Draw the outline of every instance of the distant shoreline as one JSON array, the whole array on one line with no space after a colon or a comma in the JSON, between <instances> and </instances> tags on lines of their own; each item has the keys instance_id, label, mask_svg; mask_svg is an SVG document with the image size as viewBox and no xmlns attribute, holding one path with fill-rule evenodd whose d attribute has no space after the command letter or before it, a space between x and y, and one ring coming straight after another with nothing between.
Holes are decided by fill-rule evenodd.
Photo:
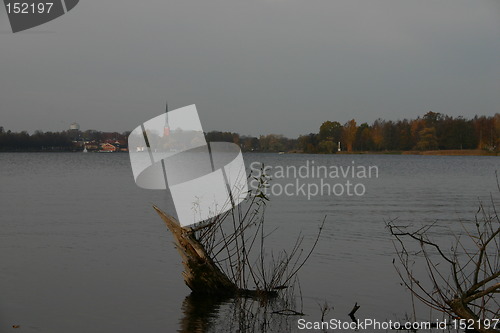
<instances>
[{"instance_id":1,"label":"distant shoreline","mask_svg":"<svg viewBox=\"0 0 500 333\"><path fill-rule=\"evenodd\" d=\"M3 153L55 153L85 153L81 150L76 150L78 151L72 150L0 150L0 154ZM113 152L103 151L89 151L85 154L89 153L92 154L97 153L101 154L102 153L107 153L105 154L114 153L128 153L125 151L117 151Z\"/></svg>"},{"instance_id":2,"label":"distant shoreline","mask_svg":"<svg viewBox=\"0 0 500 333\"><path fill-rule=\"evenodd\" d=\"M364 155L362 154L371 155L415 155L438 156L500 156L500 152L490 152L485 150L477 149L464 149L462 150L442 150L414 151L413 150L407 151L357 151L349 152L345 151L337 152L333 154L325 154L317 153L313 155L333 155L337 154L342 155ZM291 151L289 152L285 152L285 154L304 154L303 152L295 151ZM276 153L275 151L270 153Z\"/></svg>"},{"instance_id":3,"label":"distant shoreline","mask_svg":"<svg viewBox=\"0 0 500 333\"><path fill-rule=\"evenodd\" d=\"M463 150L439 150L417 151L359 151L349 152L343 151L332 154L325 154L317 153L312 155L336 155L334 154L343 155L414 155L437 156L500 156L500 152L493 152L477 149L465 149ZM28 150L24 151L20 150L14 151L0 151L0 153L83 153L82 151L56 150ZM278 154L278 152L247 151L246 153ZM289 151L284 154L311 154L298 151ZM93 151L88 153L103 153L101 152ZM118 151L112 154L125 152Z\"/></svg>"},{"instance_id":4,"label":"distant shoreline","mask_svg":"<svg viewBox=\"0 0 500 333\"><path fill-rule=\"evenodd\" d=\"M475 149L466 149L462 150L438 150L416 151L378 151L356 152L340 152L340 154L382 154L405 155L415 155L438 156L500 156L500 152L490 152L485 150Z\"/></svg>"}]
</instances>

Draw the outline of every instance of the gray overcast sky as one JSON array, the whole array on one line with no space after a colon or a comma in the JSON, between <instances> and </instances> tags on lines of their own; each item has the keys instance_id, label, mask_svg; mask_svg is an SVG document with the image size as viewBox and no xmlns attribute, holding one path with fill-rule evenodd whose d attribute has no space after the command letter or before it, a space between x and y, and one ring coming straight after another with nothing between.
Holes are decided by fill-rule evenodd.
<instances>
[{"instance_id":1,"label":"gray overcast sky","mask_svg":"<svg viewBox=\"0 0 500 333\"><path fill-rule=\"evenodd\" d=\"M0 8L0 126L13 130L65 130L74 120L84 129L119 131L131 130L143 122L163 112L165 99L172 108L197 104L204 130L226 130L255 135L274 133L291 137L317 131L324 120L371 122L378 118L390 119L415 118L430 110L456 116L492 115L500 110L500 0L276 0L148 1L114 0L81 0L77 7L62 17L26 32L12 34L4 7Z\"/></svg>"}]
</instances>

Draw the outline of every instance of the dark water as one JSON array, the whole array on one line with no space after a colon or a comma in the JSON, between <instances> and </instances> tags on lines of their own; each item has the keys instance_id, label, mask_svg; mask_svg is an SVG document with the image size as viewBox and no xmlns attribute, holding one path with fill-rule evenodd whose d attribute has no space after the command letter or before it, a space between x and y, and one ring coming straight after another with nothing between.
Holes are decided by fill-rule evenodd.
<instances>
[{"instance_id":1,"label":"dark water","mask_svg":"<svg viewBox=\"0 0 500 333\"><path fill-rule=\"evenodd\" d=\"M11 325L20 325L19 332L155 332L193 331L197 327L234 331L239 328L230 325L232 308L239 305L188 299L189 290L182 281L180 258L173 247L172 238L152 208L152 203L171 211L166 192L139 189L135 186L127 154L83 154L1 153L0 161L0 332L16 331ZM317 195L308 199L302 195L272 197L266 213L268 229L279 228L269 238L269 249L291 248L299 232L305 236L304 247L310 246L321 220L327 215L324 231L315 252L299 275L306 320L320 320L319 302L336 307L326 317L344 319L356 301L362 306L357 313L359 318L400 319L412 311L409 295L400 284L392 263L395 253L385 222L397 218L400 223L419 225L437 221L435 235L445 241L452 231L460 232L460 220L465 224L472 222L480 200L488 202L491 193L498 199L495 171L500 167L500 160L494 157L396 156L374 155L300 155L248 154L243 157L248 167L254 160L268 165L301 166L312 160L317 165L377 165L379 178L353 179L355 183L363 183L366 193L362 196ZM296 329L296 318L292 318L277 331ZM420 319L429 319L429 311L419 306ZM275 179L275 183L285 185L295 179ZM318 183L320 179L301 179L306 183ZM346 179L327 179L332 184ZM192 326L194 322L206 323L206 326Z\"/></svg>"}]
</instances>

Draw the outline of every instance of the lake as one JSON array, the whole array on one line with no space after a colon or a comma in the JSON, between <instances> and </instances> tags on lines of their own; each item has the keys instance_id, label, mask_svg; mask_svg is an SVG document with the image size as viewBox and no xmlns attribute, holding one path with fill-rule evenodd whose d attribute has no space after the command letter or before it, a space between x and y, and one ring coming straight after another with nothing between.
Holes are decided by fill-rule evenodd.
<instances>
[{"instance_id":1,"label":"lake","mask_svg":"<svg viewBox=\"0 0 500 333\"><path fill-rule=\"evenodd\" d=\"M0 153L0 264L0 332L16 331L11 326L20 325L21 332L170 332L195 330L189 323L204 320L208 331L236 331L230 324L232 304L187 299L190 292L183 282L181 260L173 245L173 238L151 206L155 204L172 214L171 198L167 192L140 189L134 184L128 154L68 153ZM269 250L291 249L299 233L304 236L303 248L310 248L322 220L326 217L325 226L315 251L299 274L304 313L307 320L321 320L320 305L326 302L335 308L324 317L348 320L347 314L356 302L361 306L355 316L380 320L402 320L413 311L409 292L402 287L392 262L396 255L386 222L397 219L398 223L419 226L436 222L435 236L447 245L453 232L461 232L461 222L466 225L472 223L480 201L488 204L491 193L498 204L499 195L495 175L500 166L499 157L461 156L251 154L244 154L245 163L250 170L259 163L272 167L269 171L274 175L275 195L271 193L266 212L266 228L270 231L278 228L268 237ZM358 185L358 195L316 193L313 184L321 184L321 177L287 177L279 169L289 166L311 170L312 165L329 168L376 166L378 176L366 177L328 177L324 180L339 193L347 180ZM417 304L417 315L422 320L429 320L429 309ZM297 316L284 323L286 330L297 330ZM311 190L308 195L297 189L297 178ZM279 193L288 184L289 195Z\"/></svg>"}]
</instances>

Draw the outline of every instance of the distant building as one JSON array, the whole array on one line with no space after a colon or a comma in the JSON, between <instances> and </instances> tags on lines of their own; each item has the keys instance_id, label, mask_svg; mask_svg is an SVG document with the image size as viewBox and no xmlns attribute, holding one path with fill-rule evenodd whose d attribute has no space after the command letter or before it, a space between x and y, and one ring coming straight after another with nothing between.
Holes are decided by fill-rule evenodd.
<instances>
[{"instance_id":1,"label":"distant building","mask_svg":"<svg viewBox=\"0 0 500 333\"><path fill-rule=\"evenodd\" d=\"M79 141L80 139L80 125L77 123L75 122L70 125L69 130L71 138L74 141Z\"/></svg>"},{"instance_id":2,"label":"distant building","mask_svg":"<svg viewBox=\"0 0 500 333\"><path fill-rule=\"evenodd\" d=\"M115 145L108 143L102 143L101 146L101 151L108 152L113 152L117 151L117 147Z\"/></svg>"},{"instance_id":3,"label":"distant building","mask_svg":"<svg viewBox=\"0 0 500 333\"><path fill-rule=\"evenodd\" d=\"M80 129L80 125L77 123L75 122L71 124L69 129L71 130L69 131L79 131Z\"/></svg>"}]
</instances>

